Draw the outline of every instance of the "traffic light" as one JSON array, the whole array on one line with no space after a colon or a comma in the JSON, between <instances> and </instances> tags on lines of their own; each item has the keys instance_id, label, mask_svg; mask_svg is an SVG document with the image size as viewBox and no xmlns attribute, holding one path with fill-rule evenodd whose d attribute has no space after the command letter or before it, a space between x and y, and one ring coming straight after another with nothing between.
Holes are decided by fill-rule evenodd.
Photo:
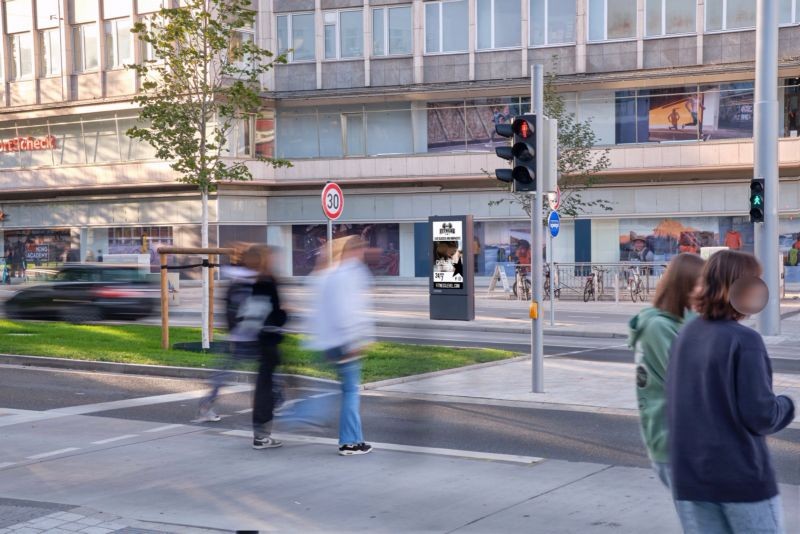
<instances>
[{"instance_id":1,"label":"traffic light","mask_svg":"<svg viewBox=\"0 0 800 534\"><path fill-rule=\"evenodd\" d=\"M754 223L760 222L764 222L764 201L765 197L764 192L764 178L756 178L751 181L750 188L750 221Z\"/></svg>"},{"instance_id":2,"label":"traffic light","mask_svg":"<svg viewBox=\"0 0 800 534\"><path fill-rule=\"evenodd\" d=\"M511 147L505 146L496 148L496 153L498 157L512 162L512 169L496 169L496 176L500 181L512 184L512 190L516 192L528 192L536 190L536 137L535 114L526 114L515 118L510 124L497 124L495 130L498 135L508 138L513 138L513 143Z\"/></svg>"}]
</instances>

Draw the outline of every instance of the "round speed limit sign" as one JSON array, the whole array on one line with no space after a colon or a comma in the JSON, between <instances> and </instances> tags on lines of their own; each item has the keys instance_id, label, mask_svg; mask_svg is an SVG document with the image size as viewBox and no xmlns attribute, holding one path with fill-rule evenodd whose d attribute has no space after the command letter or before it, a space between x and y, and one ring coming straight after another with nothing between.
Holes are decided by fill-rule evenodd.
<instances>
[{"instance_id":1,"label":"round speed limit sign","mask_svg":"<svg viewBox=\"0 0 800 534\"><path fill-rule=\"evenodd\" d=\"M321 197L323 211L326 217L331 220L337 220L342 214L344 206L344 196L342 190L338 184L332 182L328 182L323 189Z\"/></svg>"}]
</instances>

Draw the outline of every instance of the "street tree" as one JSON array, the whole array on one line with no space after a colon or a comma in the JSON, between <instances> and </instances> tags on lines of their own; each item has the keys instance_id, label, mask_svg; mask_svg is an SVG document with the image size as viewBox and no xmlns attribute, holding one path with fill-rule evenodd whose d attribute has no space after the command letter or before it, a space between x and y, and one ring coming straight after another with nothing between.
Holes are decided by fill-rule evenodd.
<instances>
[{"instance_id":1,"label":"street tree","mask_svg":"<svg viewBox=\"0 0 800 534\"><path fill-rule=\"evenodd\" d=\"M168 162L178 176L178 181L196 186L199 190L202 202L201 247L208 248L208 197L220 183L251 180L252 174L245 161L232 157L228 142L235 127L257 114L261 104L261 75L286 59L262 48L242 30L254 27L256 15L251 0L182 0L180 7L164 8L146 20L135 24L132 31L148 52L146 60L128 67L136 72L141 82L141 90L134 100L140 107L140 121L127 132L130 137L146 142L154 148L157 158ZM202 347L209 348L209 295L207 267L203 267ZM276 166L289 165L284 161L263 157L256 154L256 158Z\"/></svg>"},{"instance_id":2,"label":"street tree","mask_svg":"<svg viewBox=\"0 0 800 534\"><path fill-rule=\"evenodd\" d=\"M608 149L596 150L595 146L597 138L591 124L591 118L584 121L578 120L575 115L567 110L563 96L555 88L555 75L551 74L546 77L544 92L544 115L558 121L558 160L559 186L562 193L560 214L575 218L593 207L607 211L612 211L611 203L602 199L586 200L582 194L598 182L598 174L610 166ZM516 193L511 191L510 185L504 185L509 193L508 197L491 202L492 206L508 202L518 205L530 216L532 195L528 193Z\"/></svg>"}]
</instances>

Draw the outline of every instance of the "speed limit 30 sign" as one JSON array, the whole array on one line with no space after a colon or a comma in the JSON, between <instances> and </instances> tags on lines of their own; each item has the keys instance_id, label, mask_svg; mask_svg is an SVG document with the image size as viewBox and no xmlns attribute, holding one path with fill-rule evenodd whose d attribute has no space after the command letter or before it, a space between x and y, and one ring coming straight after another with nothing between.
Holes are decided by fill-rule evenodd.
<instances>
[{"instance_id":1,"label":"speed limit 30 sign","mask_svg":"<svg viewBox=\"0 0 800 534\"><path fill-rule=\"evenodd\" d=\"M323 212L329 220L337 220L342 214L344 206L344 196L342 190L339 185L333 182L329 182L325 186L322 191L321 199Z\"/></svg>"}]
</instances>

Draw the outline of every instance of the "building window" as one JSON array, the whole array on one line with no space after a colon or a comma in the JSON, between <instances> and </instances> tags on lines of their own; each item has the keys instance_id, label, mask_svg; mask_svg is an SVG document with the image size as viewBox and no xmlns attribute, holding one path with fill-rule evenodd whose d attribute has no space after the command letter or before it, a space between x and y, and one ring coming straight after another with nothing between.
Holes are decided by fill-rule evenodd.
<instances>
[{"instance_id":1,"label":"building window","mask_svg":"<svg viewBox=\"0 0 800 534\"><path fill-rule=\"evenodd\" d=\"M280 54L287 54L288 62L311 61L315 60L314 13L303 13L301 14L282 15L277 17L278 48Z\"/></svg>"},{"instance_id":2,"label":"building window","mask_svg":"<svg viewBox=\"0 0 800 534\"><path fill-rule=\"evenodd\" d=\"M706 0L705 6L705 10L706 31L721 31L755 27L756 17L756 3L752 0Z\"/></svg>"},{"instance_id":3,"label":"building window","mask_svg":"<svg viewBox=\"0 0 800 534\"><path fill-rule=\"evenodd\" d=\"M646 21L645 25L647 37L677 34L695 33L696 28L696 0L646 0Z\"/></svg>"},{"instance_id":4,"label":"building window","mask_svg":"<svg viewBox=\"0 0 800 534\"><path fill-rule=\"evenodd\" d=\"M255 30L254 26L249 28L243 28L234 32L234 33L231 39L230 48L231 51L235 50L246 43L253 43L255 40ZM237 68L243 70L251 68L255 66L255 63L252 57L248 56L249 57L242 57L236 62Z\"/></svg>"},{"instance_id":5,"label":"building window","mask_svg":"<svg viewBox=\"0 0 800 534\"><path fill-rule=\"evenodd\" d=\"M19 80L32 78L33 74L33 44L32 35L29 31L24 33L13 34L8 36L9 45L11 60L11 67L10 80Z\"/></svg>"},{"instance_id":6,"label":"building window","mask_svg":"<svg viewBox=\"0 0 800 534\"><path fill-rule=\"evenodd\" d=\"M105 21L105 42L106 68L111 69L115 69L124 68L125 65L133 62L132 53L131 24L130 19L117 19Z\"/></svg>"},{"instance_id":7,"label":"building window","mask_svg":"<svg viewBox=\"0 0 800 534\"><path fill-rule=\"evenodd\" d=\"M477 49L482 50L518 47L521 43L521 30L519 22L521 13L520 0L477 0Z\"/></svg>"},{"instance_id":8,"label":"building window","mask_svg":"<svg viewBox=\"0 0 800 534\"><path fill-rule=\"evenodd\" d=\"M361 10L351 10L347 11L324 12L324 49L325 59L339 59L358 58L363 56L363 16Z\"/></svg>"},{"instance_id":9,"label":"building window","mask_svg":"<svg viewBox=\"0 0 800 534\"><path fill-rule=\"evenodd\" d=\"M373 9L373 52L373 56L402 55L412 54L412 18L410 6L390 8L379 8Z\"/></svg>"},{"instance_id":10,"label":"building window","mask_svg":"<svg viewBox=\"0 0 800 534\"><path fill-rule=\"evenodd\" d=\"M425 3L425 52L431 54L436 53L459 52L468 51L468 4L467 0L446 1L429 2Z\"/></svg>"},{"instance_id":11,"label":"building window","mask_svg":"<svg viewBox=\"0 0 800 534\"><path fill-rule=\"evenodd\" d=\"M537 46L554 44L575 43L576 5L576 0L530 0L530 6L530 46Z\"/></svg>"},{"instance_id":12,"label":"building window","mask_svg":"<svg viewBox=\"0 0 800 534\"><path fill-rule=\"evenodd\" d=\"M589 0L589 14L588 35L589 41L598 42L608 40L632 38L636 37L637 0Z\"/></svg>"},{"instance_id":13,"label":"building window","mask_svg":"<svg viewBox=\"0 0 800 534\"><path fill-rule=\"evenodd\" d=\"M242 157L252 155L251 144L252 140L251 129L251 118L248 118L236 120L229 132L229 138L227 146L225 148L227 155L234 157Z\"/></svg>"},{"instance_id":14,"label":"building window","mask_svg":"<svg viewBox=\"0 0 800 534\"><path fill-rule=\"evenodd\" d=\"M73 26L73 37L74 57L75 71L80 73L97 69L99 64L98 57L98 38L97 25L93 23Z\"/></svg>"},{"instance_id":15,"label":"building window","mask_svg":"<svg viewBox=\"0 0 800 534\"><path fill-rule=\"evenodd\" d=\"M40 46L42 75L46 77L58 75L61 73L61 54L60 29L44 30L39 32L40 38Z\"/></svg>"},{"instance_id":16,"label":"building window","mask_svg":"<svg viewBox=\"0 0 800 534\"><path fill-rule=\"evenodd\" d=\"M798 24L798 15L800 15L797 11L797 0L780 0L779 7L779 21L781 25Z\"/></svg>"}]
</instances>

